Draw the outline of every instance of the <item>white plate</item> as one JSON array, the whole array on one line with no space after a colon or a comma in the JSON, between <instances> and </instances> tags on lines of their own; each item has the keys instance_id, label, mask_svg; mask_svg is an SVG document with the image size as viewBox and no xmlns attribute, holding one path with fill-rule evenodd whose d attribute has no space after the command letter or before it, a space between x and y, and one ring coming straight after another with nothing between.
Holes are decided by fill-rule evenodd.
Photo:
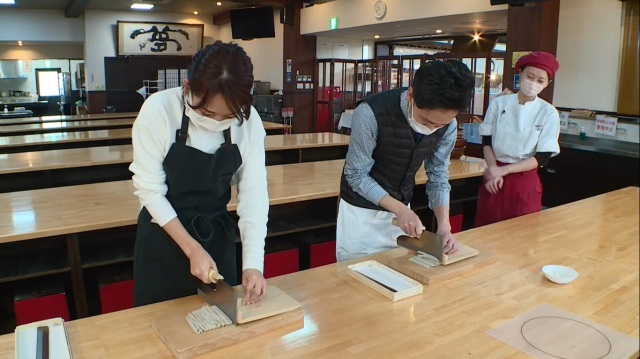
<instances>
[{"instance_id":1,"label":"white plate","mask_svg":"<svg viewBox=\"0 0 640 359\"><path fill-rule=\"evenodd\" d=\"M547 278L551 281L560 284L566 284L571 282L579 276L578 272L573 269L572 268L560 265L547 265L542 267L542 271Z\"/></svg>"}]
</instances>

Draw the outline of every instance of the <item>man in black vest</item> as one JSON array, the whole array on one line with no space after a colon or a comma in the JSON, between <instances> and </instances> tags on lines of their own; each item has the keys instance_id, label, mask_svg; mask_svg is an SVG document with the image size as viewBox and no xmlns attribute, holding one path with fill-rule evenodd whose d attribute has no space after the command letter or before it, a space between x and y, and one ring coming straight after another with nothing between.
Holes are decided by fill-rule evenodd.
<instances>
[{"instance_id":1,"label":"man in black vest","mask_svg":"<svg viewBox=\"0 0 640 359\"><path fill-rule=\"evenodd\" d=\"M424 229L421 220L408 206L413 194L416 173L423 162L429 179L425 189L438 223L438 233L444 237L444 253L454 253L457 247L449 221L449 158L457 137L457 122L455 118L459 111L468 108L474 88L474 78L467 66L460 61L427 61L416 71L411 87L406 90L396 89L375 94L363 100L354 110L349 148L341 180L339 211L338 215L336 255L339 261L367 255L396 247L396 238L403 233L418 237ZM391 224L394 217L398 220L399 228Z\"/></svg>"}]
</instances>

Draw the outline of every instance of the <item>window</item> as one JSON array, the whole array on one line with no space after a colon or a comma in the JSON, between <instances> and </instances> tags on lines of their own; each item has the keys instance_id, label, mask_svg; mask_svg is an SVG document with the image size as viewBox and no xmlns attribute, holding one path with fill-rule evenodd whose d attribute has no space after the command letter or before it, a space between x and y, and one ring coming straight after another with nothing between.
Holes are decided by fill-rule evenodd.
<instances>
[{"instance_id":1,"label":"window","mask_svg":"<svg viewBox=\"0 0 640 359\"><path fill-rule=\"evenodd\" d=\"M60 96L59 75L62 69L58 68L52 68L48 69L36 69L36 81L38 96L44 97L51 96Z\"/></svg>"}]
</instances>

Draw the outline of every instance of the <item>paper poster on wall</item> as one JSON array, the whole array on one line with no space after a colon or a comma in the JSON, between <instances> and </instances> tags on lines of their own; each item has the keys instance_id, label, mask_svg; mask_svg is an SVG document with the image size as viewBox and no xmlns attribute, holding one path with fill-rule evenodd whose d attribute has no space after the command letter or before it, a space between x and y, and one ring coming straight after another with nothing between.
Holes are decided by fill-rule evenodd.
<instances>
[{"instance_id":1,"label":"paper poster on wall","mask_svg":"<svg viewBox=\"0 0 640 359\"><path fill-rule=\"evenodd\" d=\"M292 59L287 59L286 62L286 71L287 73L291 73L292 71Z\"/></svg>"},{"instance_id":2,"label":"paper poster on wall","mask_svg":"<svg viewBox=\"0 0 640 359\"><path fill-rule=\"evenodd\" d=\"M517 61L522 57L531 53L533 51L516 51L518 52L513 52L512 57L512 68L515 68Z\"/></svg>"},{"instance_id":3,"label":"paper poster on wall","mask_svg":"<svg viewBox=\"0 0 640 359\"><path fill-rule=\"evenodd\" d=\"M617 122L617 117L611 117L603 115L596 115L595 128L594 133L599 134L611 136L616 136Z\"/></svg>"},{"instance_id":4,"label":"paper poster on wall","mask_svg":"<svg viewBox=\"0 0 640 359\"><path fill-rule=\"evenodd\" d=\"M515 91L519 90L520 86L520 75L518 74L514 74L514 78L513 85Z\"/></svg>"},{"instance_id":5,"label":"paper poster on wall","mask_svg":"<svg viewBox=\"0 0 640 359\"><path fill-rule=\"evenodd\" d=\"M569 113L567 112L560 112L560 129L563 130L568 130L569 117Z\"/></svg>"}]
</instances>

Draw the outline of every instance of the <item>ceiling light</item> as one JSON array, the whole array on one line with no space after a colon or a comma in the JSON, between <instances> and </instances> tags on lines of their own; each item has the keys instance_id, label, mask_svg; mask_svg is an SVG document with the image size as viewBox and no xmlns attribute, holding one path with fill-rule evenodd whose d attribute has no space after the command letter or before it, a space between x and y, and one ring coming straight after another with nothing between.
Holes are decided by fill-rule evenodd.
<instances>
[{"instance_id":1,"label":"ceiling light","mask_svg":"<svg viewBox=\"0 0 640 359\"><path fill-rule=\"evenodd\" d=\"M475 33L473 36L473 40L475 41L479 41L480 37L480 34L479 33Z\"/></svg>"},{"instance_id":2,"label":"ceiling light","mask_svg":"<svg viewBox=\"0 0 640 359\"><path fill-rule=\"evenodd\" d=\"M138 10L150 10L154 8L154 5L152 4L137 3L133 3L130 7L131 9Z\"/></svg>"},{"instance_id":3,"label":"ceiling light","mask_svg":"<svg viewBox=\"0 0 640 359\"><path fill-rule=\"evenodd\" d=\"M13 5L15 5L15 0L0 0L0 4Z\"/></svg>"},{"instance_id":4,"label":"ceiling light","mask_svg":"<svg viewBox=\"0 0 640 359\"><path fill-rule=\"evenodd\" d=\"M23 46L23 45L22 41L18 40L20 41L17 41L18 45L19 46Z\"/></svg>"},{"instance_id":5,"label":"ceiling light","mask_svg":"<svg viewBox=\"0 0 640 359\"><path fill-rule=\"evenodd\" d=\"M216 4L217 6L221 6L222 4L222 2L218 1Z\"/></svg>"},{"instance_id":6,"label":"ceiling light","mask_svg":"<svg viewBox=\"0 0 640 359\"><path fill-rule=\"evenodd\" d=\"M435 32L438 34L439 34L443 32L443 30L439 29L438 28Z\"/></svg>"},{"instance_id":7,"label":"ceiling light","mask_svg":"<svg viewBox=\"0 0 640 359\"><path fill-rule=\"evenodd\" d=\"M375 40L376 39L380 38L380 35L374 35Z\"/></svg>"},{"instance_id":8,"label":"ceiling light","mask_svg":"<svg viewBox=\"0 0 640 359\"><path fill-rule=\"evenodd\" d=\"M194 15L198 15L198 11L194 11L193 13Z\"/></svg>"}]
</instances>

